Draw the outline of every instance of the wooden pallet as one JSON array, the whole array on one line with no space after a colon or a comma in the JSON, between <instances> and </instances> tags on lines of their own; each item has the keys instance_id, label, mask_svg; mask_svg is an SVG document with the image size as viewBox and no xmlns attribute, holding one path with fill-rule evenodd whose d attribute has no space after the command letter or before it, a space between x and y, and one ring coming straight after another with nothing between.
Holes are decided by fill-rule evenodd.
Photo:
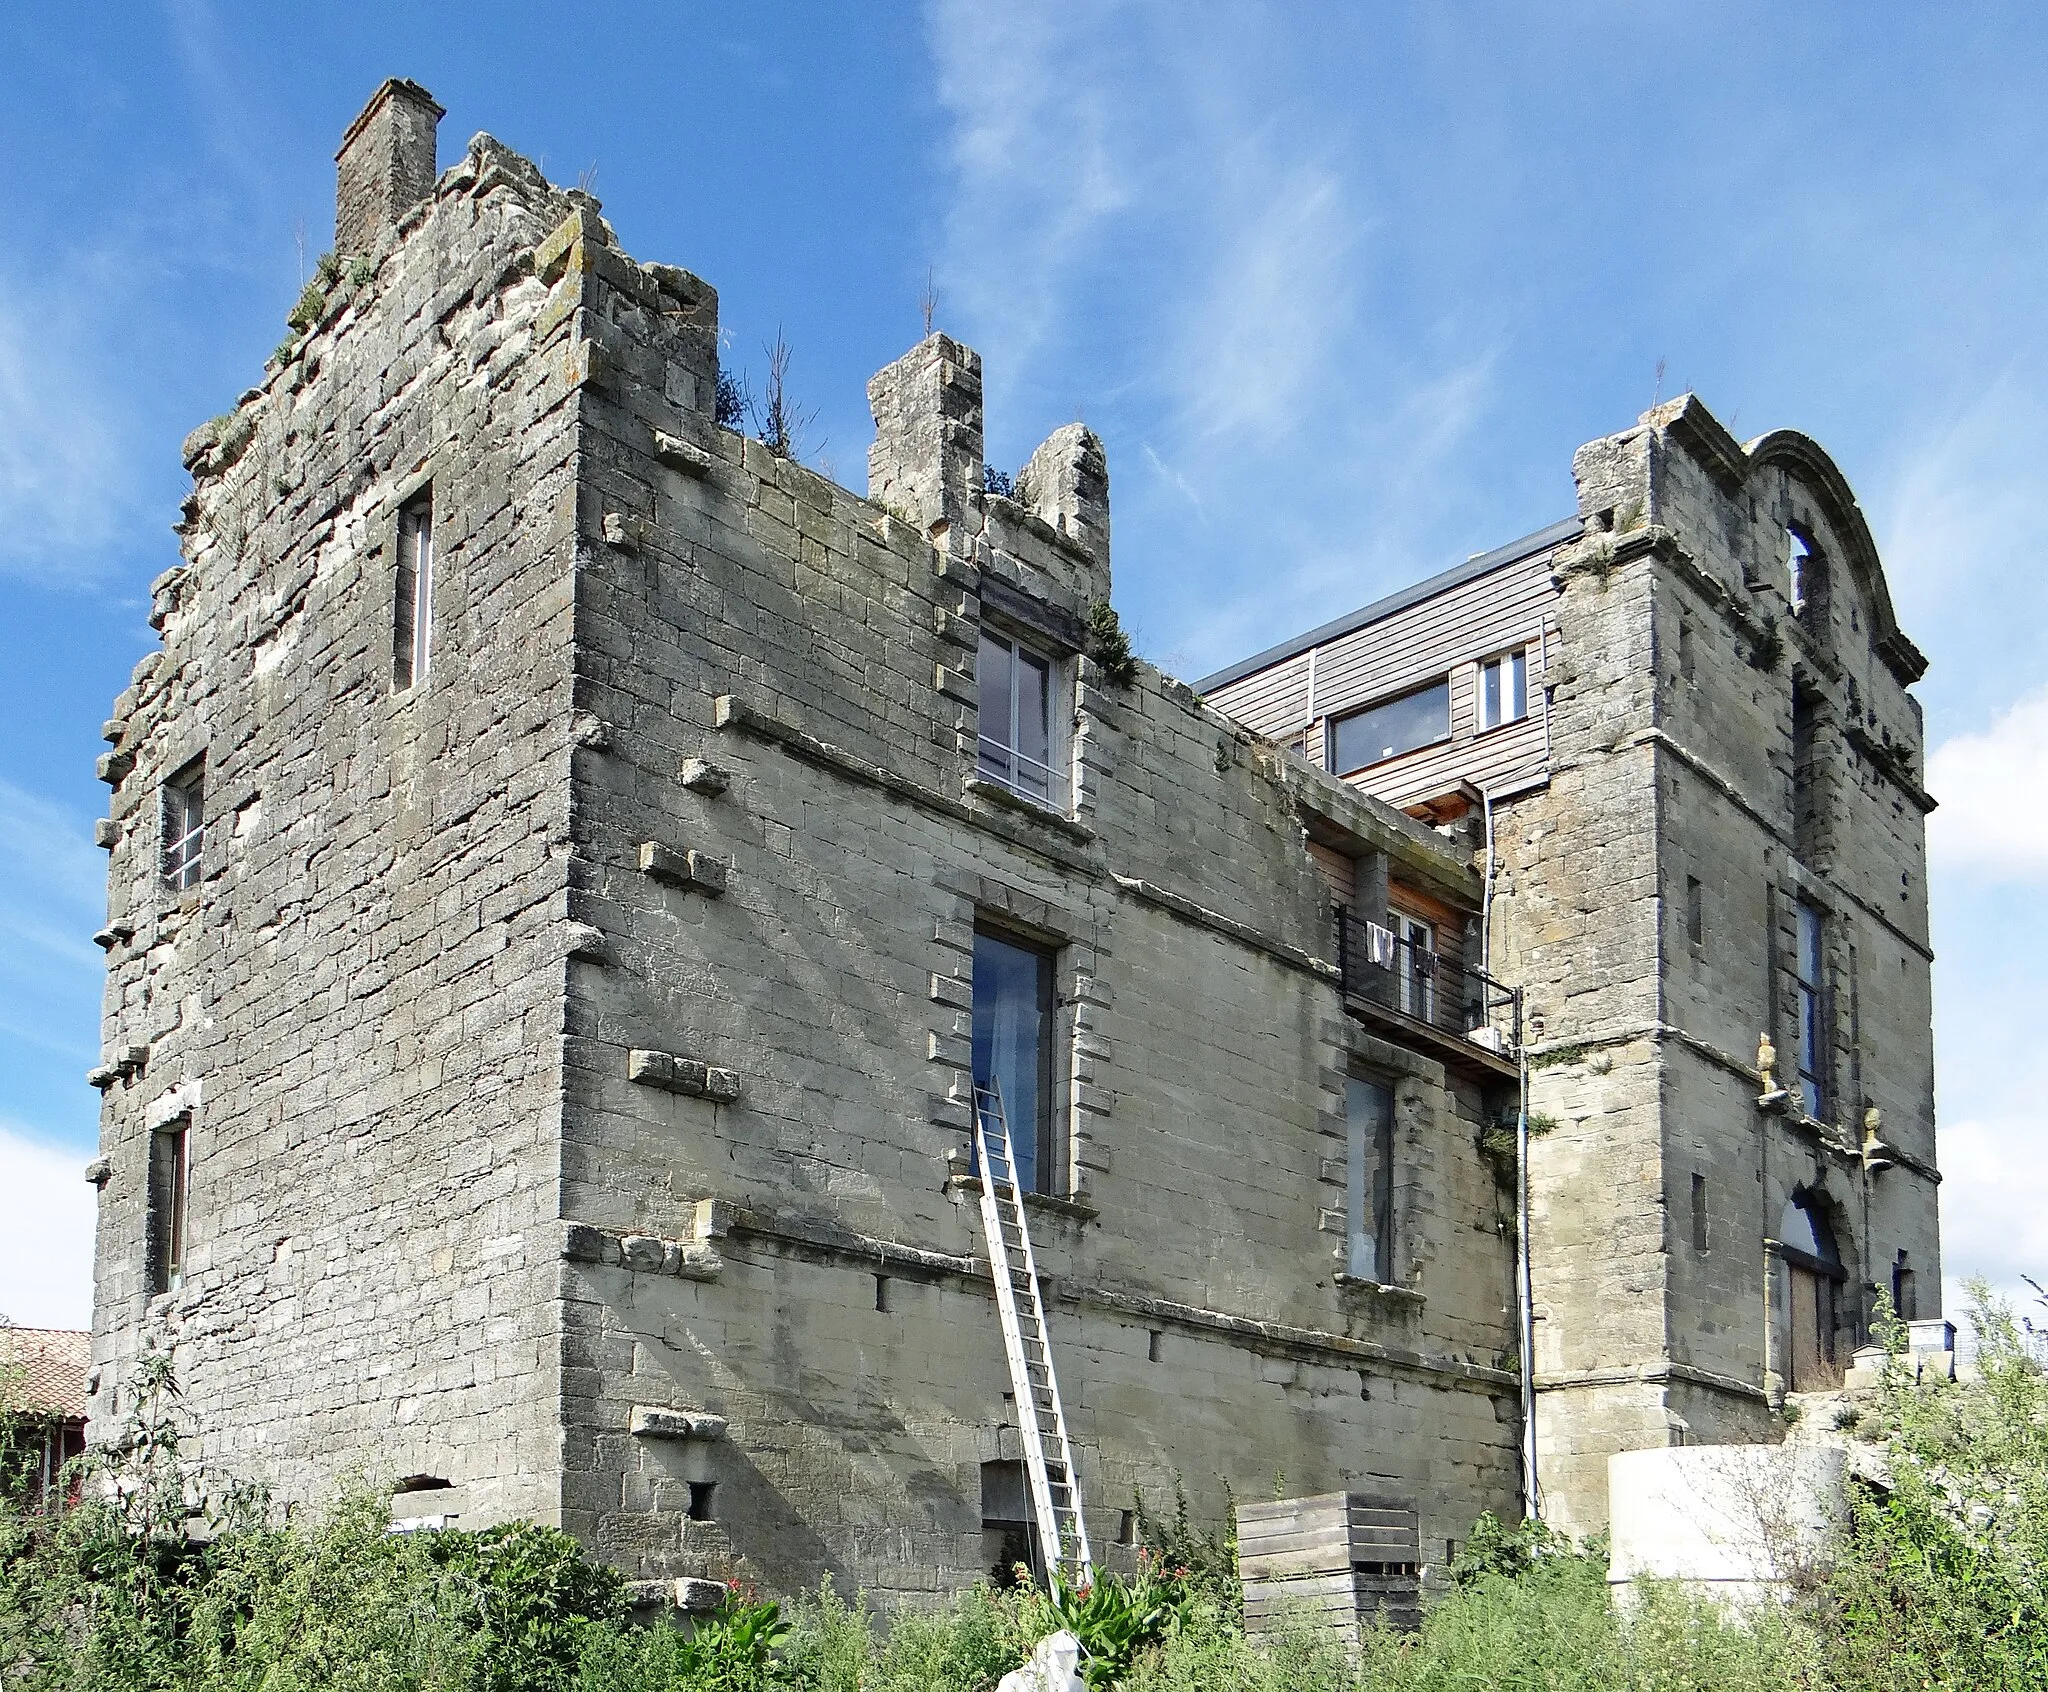
<instances>
[{"instance_id":1,"label":"wooden pallet","mask_svg":"<svg viewBox=\"0 0 2048 1692\"><path fill-rule=\"evenodd\" d=\"M1247 1629L1258 1632L1286 1612L1352 1634L1361 1620L1379 1619L1396 1628L1412 1629L1420 1623L1419 1512L1398 1502L1341 1492L1238 1507L1238 1547Z\"/></svg>"}]
</instances>

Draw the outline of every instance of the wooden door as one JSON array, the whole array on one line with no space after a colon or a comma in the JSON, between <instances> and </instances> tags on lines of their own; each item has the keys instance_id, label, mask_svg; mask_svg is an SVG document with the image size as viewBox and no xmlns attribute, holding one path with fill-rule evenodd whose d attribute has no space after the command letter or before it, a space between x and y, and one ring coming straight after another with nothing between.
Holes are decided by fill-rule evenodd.
<instances>
[{"instance_id":1,"label":"wooden door","mask_svg":"<svg viewBox=\"0 0 2048 1692\"><path fill-rule=\"evenodd\" d=\"M1828 1275L1802 1266L1788 1265L1790 1305L1788 1388L1795 1393L1839 1388L1844 1377L1836 1340L1836 1282Z\"/></svg>"}]
</instances>

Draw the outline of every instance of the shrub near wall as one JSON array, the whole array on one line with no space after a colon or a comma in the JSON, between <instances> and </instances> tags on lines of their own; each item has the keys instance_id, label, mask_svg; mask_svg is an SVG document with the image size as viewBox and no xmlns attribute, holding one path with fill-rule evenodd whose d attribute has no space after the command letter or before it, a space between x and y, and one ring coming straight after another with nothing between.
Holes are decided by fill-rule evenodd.
<instances>
[{"instance_id":1,"label":"shrub near wall","mask_svg":"<svg viewBox=\"0 0 2048 1692\"><path fill-rule=\"evenodd\" d=\"M942 1612L881 1618L828 1586L783 1608L738 1593L696 1630L631 1625L620 1578L555 1530L520 1523L481 1532L390 1533L388 1498L361 1491L279 1523L259 1495L222 1488L204 1511L179 1456L175 1382L162 1359L146 1359L131 1396L136 1413L110 1456L91 1459L84 1501L41 1514L0 1502L0 1686L36 1692L315 1692L767 1692L987 1692L1047 1632L1070 1626L1094 1649L1090 1684L1156 1692L1467 1692L1479 1688L1652 1692L1889 1692L1905 1687L2048 1688L2048 1382L2038 1333L1982 1299L1976 1376L1960 1383L1913 1380L1890 1323L1894 1360L1867 1420L1886 1441L1894 1486L1858 1496L1851 1529L1792 1603L1743 1617L1678 1589L1649 1587L1625 1617L1607 1602L1605 1554L1533 1527L1481 1522L1418 1634L1369 1633L1353 1654L1308 1628L1248 1639L1234 1597L1231 1541L1139 1512L1151 1545L1136 1579L1105 1577L1093 1592L969 1589Z\"/></svg>"}]
</instances>

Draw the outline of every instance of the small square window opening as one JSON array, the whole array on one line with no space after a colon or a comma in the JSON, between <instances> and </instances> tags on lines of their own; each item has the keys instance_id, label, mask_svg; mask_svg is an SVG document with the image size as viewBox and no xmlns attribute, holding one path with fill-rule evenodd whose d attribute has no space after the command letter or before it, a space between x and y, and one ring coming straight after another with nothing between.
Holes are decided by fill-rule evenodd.
<instances>
[{"instance_id":1,"label":"small square window opening","mask_svg":"<svg viewBox=\"0 0 2048 1692\"><path fill-rule=\"evenodd\" d=\"M693 1481L688 1483L689 1493L687 1512L688 1518L693 1521L708 1522L714 1520L714 1497L717 1483L711 1481Z\"/></svg>"}]
</instances>

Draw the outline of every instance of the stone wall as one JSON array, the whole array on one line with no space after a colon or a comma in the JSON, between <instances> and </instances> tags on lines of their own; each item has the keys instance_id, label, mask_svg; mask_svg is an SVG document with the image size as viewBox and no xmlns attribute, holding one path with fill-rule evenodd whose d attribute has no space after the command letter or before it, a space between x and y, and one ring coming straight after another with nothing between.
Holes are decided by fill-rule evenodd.
<instances>
[{"instance_id":1,"label":"stone wall","mask_svg":"<svg viewBox=\"0 0 2048 1692\"><path fill-rule=\"evenodd\" d=\"M624 256L593 202L482 137L419 205L395 209L238 410L193 438L184 568L158 585L166 644L117 709L98 1337L100 1426L118 1421L120 1373L146 1342L173 1346L204 1457L304 1499L352 1470L451 1481L467 1524L523 1513L566 1524L641 1576L754 1572L779 1587L833 1575L881 1594L929 1595L982 1572L980 1464L1019 1455L966 1160L972 929L979 919L1058 945L1060 1177L1033 1212L1096 1542L1110 1558L1135 1486L1163 1505L1178 1476L1212 1523L1232 1488L1396 1492L1420 1505L1429 1554L1517 1496L1511 1213L1479 1134L1502 1104L1472 1073L1373 1038L1340 1013L1324 887L1305 851L1304 819L1468 911L1480 890L1465 850L1283 756L1147 665L1119 684L1085 655L1089 611L1109 596L1108 477L1101 442L1076 425L1054 432L1005 498L982 491L978 358L937 336L878 377L872 502L715 426L716 295L690 274ZM1024 630L1062 654L1064 807L1036 807L977 777L975 655L983 624ZM1339 1285L1344 1075L1358 1064L1397 1086L1397 1285ZM149 1128L177 1110L192 1115L191 1245L183 1285L152 1301L140 1288ZM398 510L430 486L437 557L431 670L393 691ZM206 876L190 898L162 892L155 857L162 780L206 753Z\"/></svg>"}]
</instances>

